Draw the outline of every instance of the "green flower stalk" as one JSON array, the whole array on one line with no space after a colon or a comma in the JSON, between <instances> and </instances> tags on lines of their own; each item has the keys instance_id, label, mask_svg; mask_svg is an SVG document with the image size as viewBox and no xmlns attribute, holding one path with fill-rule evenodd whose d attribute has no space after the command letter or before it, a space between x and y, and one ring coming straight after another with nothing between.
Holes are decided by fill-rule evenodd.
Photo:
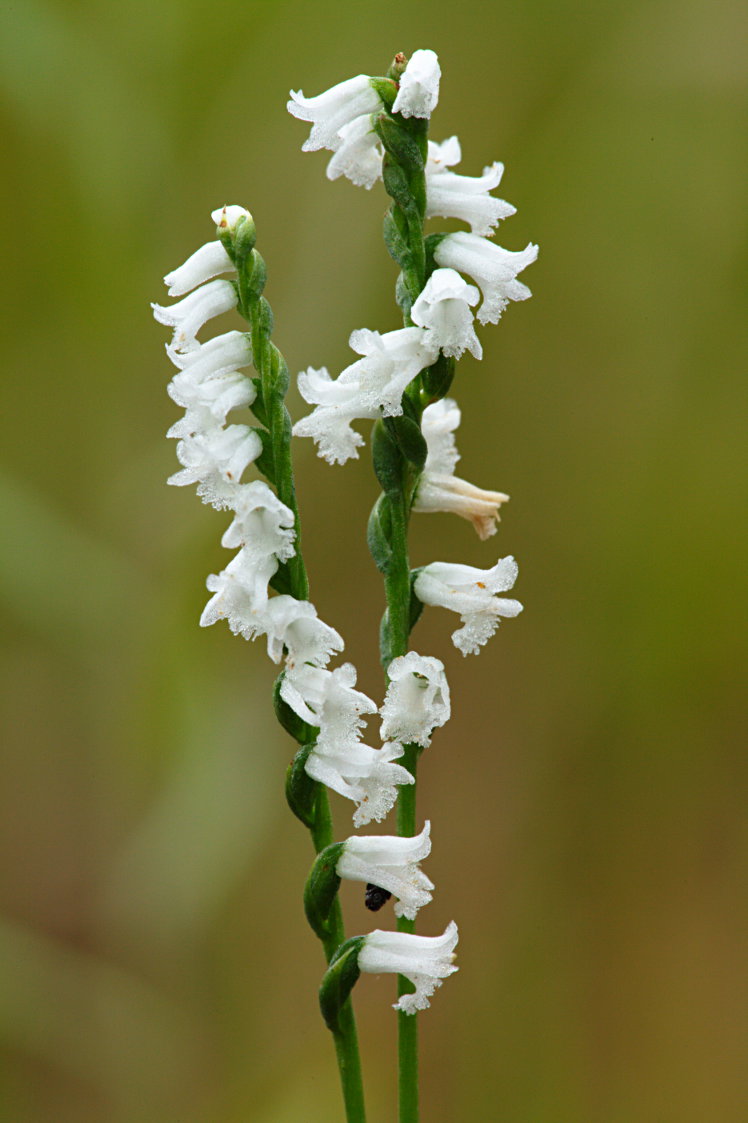
<instances>
[{"instance_id":1,"label":"green flower stalk","mask_svg":"<svg viewBox=\"0 0 748 1123\"><path fill-rule=\"evenodd\" d=\"M348 1123L365 1123L361 1070L351 994L362 973L398 974L399 1114L401 1123L418 1120L417 1012L426 1009L436 988L453 972L458 932L453 921L440 936L415 935L415 914L430 902L434 886L419 866L430 852L430 822L417 832L416 775L420 755L450 716L450 695L443 662L410 649L410 634L426 604L450 608L462 617L452 640L463 654L478 652L504 617L518 615L520 603L496 595L511 588L517 575L513 557L485 570L439 561L412 570L407 545L411 512L451 511L470 521L483 540L495 533L505 493L481 489L455 475L459 407L448 397L457 361L466 350L479 360L483 352L474 323L497 322L507 303L531 295L516 275L537 256L537 246L508 252L485 237L515 208L491 195L504 169L497 162L475 178L451 171L462 155L456 136L438 145L428 139L429 119L438 101L441 71L434 51L418 50L409 59L399 54L385 76L358 75L313 98L293 91L287 108L312 128L303 149L331 151L326 174L371 189L380 179L392 202L384 221L384 243L400 269L395 292L404 326L385 332L359 328L349 338L357 359L337 377L311 367L299 375L299 391L313 411L292 426L285 402L289 381L288 366L272 340L273 314L264 294L266 266L257 250L254 219L243 207L227 206L213 213L217 236L164 279L178 303L154 307L155 318L175 330L166 352L178 370L168 390L185 415L171 427L181 468L168 482L178 486L194 484L202 501L233 514L221 543L236 554L221 572L208 577L209 600L200 619L203 626L225 618L232 632L247 639L265 638L269 657L281 668L272 693L277 719L298 745L287 774L286 797L291 810L310 832L316 855L304 892L305 916L324 948L327 966L320 989L320 1010L334 1040ZM381 706L357 689L353 665L328 666L345 648L339 632L320 619L309 595L291 458L291 435L313 437L320 455L333 465L357 458L365 439L353 423L370 419L373 467L382 492L369 517L367 535L372 557L384 580L385 608L378 638L387 691ZM368 909L380 912L392 898L398 928L346 938L338 891L343 878L362 882ZM334 837L328 791L352 802L354 827L382 820L396 807L397 835ZM213 317L235 309L248 326L203 342L196 338ZM433 216L456 218L469 224L470 232L424 234L424 223ZM363 743L366 721L380 713L380 745ZM252 464L264 479L244 480ZM236 410L252 411L239 421L228 418Z\"/></svg>"}]
</instances>

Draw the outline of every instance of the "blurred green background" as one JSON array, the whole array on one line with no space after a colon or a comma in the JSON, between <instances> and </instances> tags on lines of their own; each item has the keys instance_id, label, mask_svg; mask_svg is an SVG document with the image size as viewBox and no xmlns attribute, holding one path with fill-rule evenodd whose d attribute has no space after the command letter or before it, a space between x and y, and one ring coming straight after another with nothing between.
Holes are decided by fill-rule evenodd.
<instances>
[{"instance_id":1,"label":"blurred green background","mask_svg":"<svg viewBox=\"0 0 748 1123\"><path fill-rule=\"evenodd\" d=\"M423 759L420 810L433 821L435 900L419 921L424 934L460 923L460 967L422 1019L424 1120L524 1123L742 1123L748 1116L746 757L739 733L742 718L745 386L746 12L738 1L681 0L374 5L294 0L133 0L128 4L19 0L0 9L5 295L0 591L4 614L3 917L0 928L3 1121L18 1123L334 1123L342 1118L331 1047L315 1006L322 956L301 915L301 889L311 858L308 836L286 809L281 788L291 746L270 715L272 669L258 646L197 626L206 575L225 565L224 518L163 481L175 468L164 329L150 319L149 301L163 299L162 276L212 235L209 211L227 201L248 205L256 216L280 345L292 368L347 365L352 328L397 328L393 267L380 241L384 194L324 179L325 154L301 155L306 129L284 110L289 87L312 94L358 72L382 73L397 49L436 48L444 73L433 138L460 134L466 175L499 158L508 166L500 193L519 207L497 238L508 249L539 241L540 260L523 275L535 295L482 333L486 359L462 361L454 391L463 410L462 474L513 495L496 539L481 545L468 525L443 514L415 518L411 558L488 565L507 552L519 557L522 619L506 623L479 659L463 659L450 645L451 615L428 611L413 644L447 663L454 716ZM333 470L300 440L296 458L313 597L322 616L343 632L363 690L382 697L375 645L382 590L364 543L365 516L377 492L367 458ZM394 1119L393 979L364 978L356 992L373 1122ZM349 932L371 928L359 891L344 896ZM349 807L335 801L340 836L350 832Z\"/></svg>"}]
</instances>

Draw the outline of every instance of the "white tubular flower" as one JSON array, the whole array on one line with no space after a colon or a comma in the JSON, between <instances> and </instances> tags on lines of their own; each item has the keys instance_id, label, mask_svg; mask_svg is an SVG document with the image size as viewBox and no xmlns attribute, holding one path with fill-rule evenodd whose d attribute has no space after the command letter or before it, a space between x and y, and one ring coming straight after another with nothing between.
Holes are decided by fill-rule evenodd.
<instances>
[{"instance_id":1,"label":"white tubular flower","mask_svg":"<svg viewBox=\"0 0 748 1123\"><path fill-rule=\"evenodd\" d=\"M206 502L219 509L231 507L236 500L237 486L247 465L255 460L262 453L262 442L257 433L245 425L234 424L225 428L215 427L184 438L178 442L176 453L183 469L170 477L167 482L175 486L197 485L198 495Z\"/></svg>"},{"instance_id":2,"label":"white tubular flower","mask_svg":"<svg viewBox=\"0 0 748 1123\"><path fill-rule=\"evenodd\" d=\"M208 575L206 586L214 595L207 603L200 618L200 626L207 627L225 618L233 634L240 635L249 640L264 632L263 610L268 602L268 582L278 568L278 559L270 554L258 559L257 554L242 548L221 573Z\"/></svg>"},{"instance_id":3,"label":"white tubular flower","mask_svg":"<svg viewBox=\"0 0 748 1123\"><path fill-rule=\"evenodd\" d=\"M357 739L364 724L361 714L378 712L376 703L363 693L354 689L357 676L355 667L350 662L331 671L305 663L297 664L285 672L280 689L281 697L302 720L320 728L320 736L327 744L344 743L352 739Z\"/></svg>"},{"instance_id":4,"label":"white tubular flower","mask_svg":"<svg viewBox=\"0 0 748 1123\"><path fill-rule=\"evenodd\" d=\"M238 298L235 286L231 282L223 280L213 280L195 290L175 304L168 307L152 304L154 318L161 323L175 328L172 347L177 350L190 350L196 343L196 334L207 321L236 307Z\"/></svg>"},{"instance_id":5,"label":"white tubular flower","mask_svg":"<svg viewBox=\"0 0 748 1123\"><path fill-rule=\"evenodd\" d=\"M426 218L456 218L469 223L473 234L490 234L501 219L517 213L517 208L503 199L494 199L487 193L500 185L504 169L504 164L494 163L488 168L484 168L482 176L457 175L447 169L459 163L462 157L459 141L456 136L452 136L441 144L436 144L430 139L426 164Z\"/></svg>"},{"instance_id":6,"label":"white tubular flower","mask_svg":"<svg viewBox=\"0 0 748 1123\"><path fill-rule=\"evenodd\" d=\"M418 863L426 858L431 851L430 822L427 821L421 833L413 837L385 836L353 836L347 839L336 867L336 872L340 878L373 884L399 898L394 910L396 916L414 920L419 909L431 902L434 885L418 867Z\"/></svg>"},{"instance_id":7,"label":"white tubular flower","mask_svg":"<svg viewBox=\"0 0 748 1123\"><path fill-rule=\"evenodd\" d=\"M482 489L454 475L454 470L459 457L453 433L460 423L460 410L453 399L443 399L426 407L422 419L422 429L428 451L424 469L418 482L412 510L419 512L452 512L470 521L481 539L485 540L496 532L500 506L510 498L507 494Z\"/></svg>"},{"instance_id":8,"label":"white tubular flower","mask_svg":"<svg viewBox=\"0 0 748 1123\"><path fill-rule=\"evenodd\" d=\"M413 305L410 313L414 323L428 330L430 339L445 355L459 358L467 348L477 359L482 359L482 347L473 327L473 314L470 308L480 300L480 293L476 287L467 283L453 268L439 268L434 271Z\"/></svg>"},{"instance_id":9,"label":"white tubular flower","mask_svg":"<svg viewBox=\"0 0 748 1123\"><path fill-rule=\"evenodd\" d=\"M365 409L362 403L360 385L354 380L343 382L339 379L332 379L326 368L316 369L310 367L298 375L298 389L305 401L316 406L312 413L294 424L293 435L312 437L318 449L318 455L332 464L337 463L344 464L349 458L358 458L357 448L364 444L364 438L350 426L352 420L367 417L376 417L376 409Z\"/></svg>"},{"instance_id":10,"label":"white tubular flower","mask_svg":"<svg viewBox=\"0 0 748 1123\"><path fill-rule=\"evenodd\" d=\"M247 407L253 403L256 397L256 389L252 382L238 371L231 371L195 383L184 372L175 376L167 388L172 399L186 410L186 416L174 424L166 435L170 437L185 437L204 431L216 423L221 426L225 424L227 413L233 409Z\"/></svg>"},{"instance_id":11,"label":"white tubular flower","mask_svg":"<svg viewBox=\"0 0 748 1123\"><path fill-rule=\"evenodd\" d=\"M392 973L405 975L416 988L415 993L403 995L393 1007L410 1015L430 1007L429 999L445 978L459 969L454 964L454 950L458 941L458 928L452 921L440 937L427 937L404 933L376 930L367 935L358 956L358 965L361 971L375 974Z\"/></svg>"},{"instance_id":12,"label":"white tubular flower","mask_svg":"<svg viewBox=\"0 0 748 1123\"><path fill-rule=\"evenodd\" d=\"M437 56L432 49L420 49L415 51L409 60L399 82L399 90L393 106L393 112L399 112L405 117L429 118L438 101L439 87L441 72Z\"/></svg>"},{"instance_id":13,"label":"white tubular flower","mask_svg":"<svg viewBox=\"0 0 748 1123\"><path fill-rule=\"evenodd\" d=\"M321 734L305 765L307 774L358 805L353 817L354 826L361 827L372 821L380 821L385 818L397 800L398 786L415 782L409 770L393 762L403 755L403 746L394 742L385 744L379 750L352 740L344 744L328 743Z\"/></svg>"},{"instance_id":14,"label":"white tubular flower","mask_svg":"<svg viewBox=\"0 0 748 1123\"><path fill-rule=\"evenodd\" d=\"M335 180L344 174L353 184L370 189L381 176L383 152L377 133L373 130L369 114L356 118L339 130L340 144L328 163L326 173L329 180Z\"/></svg>"},{"instance_id":15,"label":"white tubular flower","mask_svg":"<svg viewBox=\"0 0 748 1123\"><path fill-rule=\"evenodd\" d=\"M444 607L460 614L464 626L452 634L453 643L464 655L477 653L498 628L501 617L516 617L524 608L517 600L500 598L494 594L512 589L517 576L518 567L514 558L509 556L499 560L492 569L484 570L465 565L436 562L425 567L418 573L414 585L416 596L425 604Z\"/></svg>"},{"instance_id":16,"label":"white tubular flower","mask_svg":"<svg viewBox=\"0 0 748 1123\"><path fill-rule=\"evenodd\" d=\"M235 272L235 268L224 246L218 239L200 247L180 266L164 277L164 282L168 287L168 296L180 296L222 273Z\"/></svg>"},{"instance_id":17,"label":"white tubular flower","mask_svg":"<svg viewBox=\"0 0 748 1123\"><path fill-rule=\"evenodd\" d=\"M314 605L307 601L300 601L287 594L281 594L269 600L264 613L263 630L267 635L268 655L275 663L279 663L283 655L283 647L287 648L287 666L291 668L298 664L311 663L319 667L328 663L333 653L343 651L344 640L334 629L319 619Z\"/></svg>"},{"instance_id":18,"label":"white tubular flower","mask_svg":"<svg viewBox=\"0 0 748 1123\"><path fill-rule=\"evenodd\" d=\"M383 719L380 734L383 740L395 740L404 744L415 743L427 748L430 743L432 731L446 724L450 716L450 692L443 665L440 660L411 651L404 656L395 658L388 666L387 674L390 681L380 713Z\"/></svg>"},{"instance_id":19,"label":"white tubular flower","mask_svg":"<svg viewBox=\"0 0 748 1123\"><path fill-rule=\"evenodd\" d=\"M434 362L438 354L438 346L430 334L417 327L407 327L383 334L365 329L354 331L349 340L350 348L363 357L344 370L337 381L341 384L354 384L360 388L360 407L367 411L356 415L360 417L372 416L369 411L382 410L384 416L396 416L402 414L402 396L408 385L419 372Z\"/></svg>"},{"instance_id":20,"label":"white tubular flower","mask_svg":"<svg viewBox=\"0 0 748 1123\"><path fill-rule=\"evenodd\" d=\"M249 334L233 330L210 339L202 344L195 342L192 347L183 351L176 350L172 345L166 345L167 353L172 362L191 381L198 383L204 378L213 377L245 367L252 362L252 352Z\"/></svg>"},{"instance_id":21,"label":"white tubular flower","mask_svg":"<svg viewBox=\"0 0 748 1123\"><path fill-rule=\"evenodd\" d=\"M435 260L440 266L452 268L472 276L481 288L484 298L477 318L482 323L497 323L508 302L524 300L532 295L529 289L522 283L516 280L517 274L537 259L538 247L531 243L522 251L508 251L478 235L466 232L457 232L446 236L440 241L434 252Z\"/></svg>"},{"instance_id":22,"label":"white tubular flower","mask_svg":"<svg viewBox=\"0 0 748 1123\"><path fill-rule=\"evenodd\" d=\"M245 548L258 558L274 556L280 561L286 561L294 556L294 514L263 481L257 480L238 487L233 506L235 517L220 541L225 548Z\"/></svg>"},{"instance_id":23,"label":"white tubular flower","mask_svg":"<svg viewBox=\"0 0 748 1123\"><path fill-rule=\"evenodd\" d=\"M369 77L362 74L337 84L321 94L310 98L304 97L303 92L291 91L287 109L295 117L313 123L310 135L302 146L302 151L315 151L321 149L338 150L342 143L340 131L356 118L376 112L382 105L380 97L372 85Z\"/></svg>"}]
</instances>

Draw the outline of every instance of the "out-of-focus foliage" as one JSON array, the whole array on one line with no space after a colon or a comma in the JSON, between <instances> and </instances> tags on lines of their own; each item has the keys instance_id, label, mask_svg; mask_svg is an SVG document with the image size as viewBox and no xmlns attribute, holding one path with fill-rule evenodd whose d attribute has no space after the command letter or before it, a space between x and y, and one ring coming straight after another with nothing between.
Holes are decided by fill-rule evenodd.
<instances>
[{"instance_id":1,"label":"out-of-focus foliage","mask_svg":"<svg viewBox=\"0 0 748 1123\"><path fill-rule=\"evenodd\" d=\"M256 216L280 344L292 367L343 367L352 328L397 328L392 266L379 239L385 196L324 180L325 156L300 153L305 130L284 111L289 87L313 94L356 72L383 72L396 49L436 48L445 72L433 136L461 135L466 174L499 157L508 166L501 192L520 208L498 237L511 250L537 239L542 256L524 277L536 295L482 334L487 358L459 364L464 476L513 494L497 538L481 545L467 525L440 515L415 519L412 559L492 564L498 553L518 555L524 616L505 625L479 658L462 659L450 646L447 613L426 612L413 642L448 663L455 717L425 754L420 809L433 820L435 900L419 924L429 934L459 920L461 969L423 1019L424 1119L538 1123L743 1123L747 1116L745 751L739 739L744 651L739 605L746 553L744 508L746 99L745 12L737 0L653 0L378 6L295 0L135 0L127 4L25 0L0 8L4 239L2 546L4 780L0 822L4 856L0 1028L5 1050L3 1119L11 1123L325 1123L341 1117L330 1043L315 1008L321 954L302 917L301 890L311 856L306 835L284 807L281 782L291 747L271 718L271 670L261 649L197 624L206 576L226 563L219 541L226 520L163 482L176 462L163 433L177 415L164 390L171 371L147 303L163 296L160 277L212 234L209 211L226 201L246 204ZM374 645L382 592L363 537L375 486L367 460L331 470L301 441L296 457L314 599L323 617L344 633L364 690L382 696ZM356 992L374 1120L394 1117L393 980L362 980ZM356 891L344 899L351 933L372 926ZM341 835L349 830L348 809L336 807Z\"/></svg>"}]
</instances>

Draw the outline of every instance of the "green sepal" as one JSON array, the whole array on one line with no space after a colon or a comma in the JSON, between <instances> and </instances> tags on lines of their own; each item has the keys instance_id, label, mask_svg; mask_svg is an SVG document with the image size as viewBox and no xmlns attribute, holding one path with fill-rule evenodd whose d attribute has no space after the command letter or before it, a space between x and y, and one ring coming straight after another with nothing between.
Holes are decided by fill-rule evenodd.
<instances>
[{"instance_id":1,"label":"green sepal","mask_svg":"<svg viewBox=\"0 0 748 1123\"><path fill-rule=\"evenodd\" d=\"M280 594L288 594L293 596L294 592L294 582L287 562L281 562L276 572L269 580L269 586L276 592Z\"/></svg>"},{"instance_id":2,"label":"green sepal","mask_svg":"<svg viewBox=\"0 0 748 1123\"><path fill-rule=\"evenodd\" d=\"M419 218L417 208L413 198L409 179L405 171L400 164L389 159L385 156L383 163L382 179L386 191L413 224L417 223Z\"/></svg>"},{"instance_id":3,"label":"green sepal","mask_svg":"<svg viewBox=\"0 0 748 1123\"><path fill-rule=\"evenodd\" d=\"M250 379L256 391L256 396L254 401L250 407L255 416L262 426L268 428L268 418L262 390L262 379L258 376L254 376Z\"/></svg>"},{"instance_id":4,"label":"green sepal","mask_svg":"<svg viewBox=\"0 0 748 1123\"><path fill-rule=\"evenodd\" d=\"M394 439L403 456L420 471L424 466L428 451L427 444L417 421L404 414L398 417L385 418L385 424L389 433ZM403 405L408 400L404 396Z\"/></svg>"},{"instance_id":5,"label":"green sepal","mask_svg":"<svg viewBox=\"0 0 748 1123\"><path fill-rule=\"evenodd\" d=\"M374 471L381 486L385 493L400 495L403 483L404 473L404 459L382 420L378 420L372 429L371 443Z\"/></svg>"},{"instance_id":6,"label":"green sepal","mask_svg":"<svg viewBox=\"0 0 748 1123\"><path fill-rule=\"evenodd\" d=\"M412 136L412 127L406 126L399 120L383 113L376 118L376 130L387 152L402 169L408 182L416 176L422 175L424 171L424 158L418 143Z\"/></svg>"},{"instance_id":7,"label":"green sepal","mask_svg":"<svg viewBox=\"0 0 748 1123\"><path fill-rule=\"evenodd\" d=\"M390 502L386 495L381 495L370 512L367 528L367 541L370 552L378 570L384 574L388 572L392 557L392 550L390 545L391 531L391 519Z\"/></svg>"},{"instance_id":8,"label":"green sepal","mask_svg":"<svg viewBox=\"0 0 748 1123\"><path fill-rule=\"evenodd\" d=\"M311 830L316 824L316 803L320 785L306 773L305 766L307 759L315 745L313 741L301 746L287 770L286 779L286 798L290 808L296 817L307 827Z\"/></svg>"},{"instance_id":9,"label":"green sepal","mask_svg":"<svg viewBox=\"0 0 748 1123\"><path fill-rule=\"evenodd\" d=\"M388 610L385 610L380 621L379 634L380 661L383 668L386 671L394 656L392 650L392 640Z\"/></svg>"},{"instance_id":10,"label":"green sepal","mask_svg":"<svg viewBox=\"0 0 748 1123\"><path fill-rule=\"evenodd\" d=\"M421 378L423 389L429 403L442 399L448 392L454 377L456 362L453 357L448 357L440 353L435 363L430 367L421 372Z\"/></svg>"},{"instance_id":11,"label":"green sepal","mask_svg":"<svg viewBox=\"0 0 748 1123\"><path fill-rule=\"evenodd\" d=\"M336 866L345 846L345 842L331 844L323 849L317 857L312 867L304 888L304 907L307 920L317 936L323 941L331 935L330 915L341 881L336 871Z\"/></svg>"},{"instance_id":12,"label":"green sepal","mask_svg":"<svg viewBox=\"0 0 748 1123\"><path fill-rule=\"evenodd\" d=\"M413 282L413 293L411 293L405 274L402 271L398 276L395 289L395 298L398 305L402 310L406 326L411 326L410 313L413 304L417 298L417 294L415 290L417 282Z\"/></svg>"},{"instance_id":13,"label":"green sepal","mask_svg":"<svg viewBox=\"0 0 748 1123\"><path fill-rule=\"evenodd\" d=\"M408 226L398 209L389 209L385 215L383 225L383 235L386 248L395 262L404 268L412 268L412 253L405 232L401 227Z\"/></svg>"},{"instance_id":14,"label":"green sepal","mask_svg":"<svg viewBox=\"0 0 748 1123\"><path fill-rule=\"evenodd\" d=\"M386 107L389 110L397 97L398 89L394 75L387 77L370 77L369 82L370 86L375 90Z\"/></svg>"},{"instance_id":15,"label":"green sepal","mask_svg":"<svg viewBox=\"0 0 748 1123\"><path fill-rule=\"evenodd\" d=\"M399 83L401 77L408 65L408 57L402 52L398 52L388 70L388 77Z\"/></svg>"},{"instance_id":16,"label":"green sepal","mask_svg":"<svg viewBox=\"0 0 748 1123\"><path fill-rule=\"evenodd\" d=\"M316 741L318 729L306 722L289 707L282 697L280 691L285 672L282 672L275 681L273 688L273 704L277 720L293 739L303 746Z\"/></svg>"},{"instance_id":17,"label":"green sepal","mask_svg":"<svg viewBox=\"0 0 748 1123\"><path fill-rule=\"evenodd\" d=\"M337 949L323 978L319 992L320 1007L324 1021L330 1030L334 1033L340 1032L339 1015L350 996L352 990L360 975L358 957L366 936L356 936L347 940Z\"/></svg>"},{"instance_id":18,"label":"green sepal","mask_svg":"<svg viewBox=\"0 0 748 1123\"><path fill-rule=\"evenodd\" d=\"M412 571L410 577L410 593L409 616L409 631L413 629L418 621L423 611L424 605L422 601L417 597L414 586L421 569L419 568Z\"/></svg>"},{"instance_id":19,"label":"green sepal","mask_svg":"<svg viewBox=\"0 0 748 1123\"><path fill-rule=\"evenodd\" d=\"M254 462L256 468L263 475L273 484L276 482L273 450L271 434L264 428L255 426L251 427L259 436L263 446L262 451Z\"/></svg>"},{"instance_id":20,"label":"green sepal","mask_svg":"<svg viewBox=\"0 0 748 1123\"><path fill-rule=\"evenodd\" d=\"M240 298L245 313L248 317L254 313L254 304L258 301L265 286L267 274L266 266L263 258L256 250L252 250L238 272L238 279Z\"/></svg>"},{"instance_id":21,"label":"green sepal","mask_svg":"<svg viewBox=\"0 0 748 1123\"><path fill-rule=\"evenodd\" d=\"M427 236L424 240L424 244L426 259L426 271L427 279L437 266L434 256L434 254L439 244L448 236L447 233L435 233Z\"/></svg>"},{"instance_id":22,"label":"green sepal","mask_svg":"<svg viewBox=\"0 0 748 1123\"><path fill-rule=\"evenodd\" d=\"M238 270L242 269L246 261L254 248L256 241L256 229L254 221L251 215L239 219L233 231L232 244L227 250Z\"/></svg>"}]
</instances>

